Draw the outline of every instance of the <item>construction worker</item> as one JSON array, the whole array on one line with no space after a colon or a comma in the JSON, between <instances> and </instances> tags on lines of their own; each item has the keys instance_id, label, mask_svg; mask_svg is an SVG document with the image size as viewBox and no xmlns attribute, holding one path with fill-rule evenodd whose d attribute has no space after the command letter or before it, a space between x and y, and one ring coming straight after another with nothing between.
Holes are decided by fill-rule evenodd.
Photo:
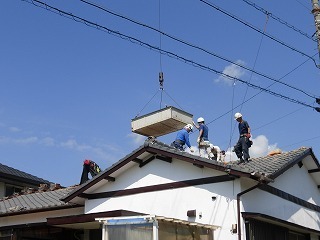
<instances>
[{"instance_id":1,"label":"construction worker","mask_svg":"<svg viewBox=\"0 0 320 240\"><path fill-rule=\"evenodd\" d=\"M189 148L191 153L195 151L191 148L191 145L189 139L189 133L193 131L193 127L191 124L187 124L186 126L177 133L175 141L171 143L171 146L182 151L184 151L184 147L185 143Z\"/></svg>"},{"instance_id":2,"label":"construction worker","mask_svg":"<svg viewBox=\"0 0 320 240\"><path fill-rule=\"evenodd\" d=\"M198 125L193 122L193 125L199 130L199 134L197 139L198 147L199 145L199 150L202 149L203 149L207 152L209 159L213 160L217 160L217 158L215 158L212 150L215 150L212 148L214 148L213 144L210 143L208 138L209 130L207 126L203 117L199 117L197 120ZM219 150L220 152L220 147Z\"/></svg>"},{"instance_id":3,"label":"construction worker","mask_svg":"<svg viewBox=\"0 0 320 240\"><path fill-rule=\"evenodd\" d=\"M239 159L239 163L244 163L249 162L250 155L249 154L249 147L251 147L252 143L252 141L250 139L251 135L250 130L251 132L249 125L247 121L243 120L242 115L241 113L237 112L234 117L237 122L238 122L239 134L240 134L239 139L237 143L234 147L234 150L236 154Z\"/></svg>"}]
</instances>

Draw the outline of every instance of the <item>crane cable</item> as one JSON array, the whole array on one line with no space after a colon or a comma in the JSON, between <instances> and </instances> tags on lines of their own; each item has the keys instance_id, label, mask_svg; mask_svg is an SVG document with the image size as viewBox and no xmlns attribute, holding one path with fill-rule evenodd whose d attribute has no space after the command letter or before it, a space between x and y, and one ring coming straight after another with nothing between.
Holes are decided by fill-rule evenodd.
<instances>
[{"instance_id":1,"label":"crane cable","mask_svg":"<svg viewBox=\"0 0 320 240\"><path fill-rule=\"evenodd\" d=\"M163 90L164 90L163 86L164 80L162 68L162 55L160 51L159 53L159 63L160 65L159 80L161 94L160 101L160 108L161 110L163 95ZM159 47L161 51L162 48L162 37L160 31L161 33L161 6L160 1L162 0L159 0L158 3L158 21L159 39Z\"/></svg>"}]
</instances>

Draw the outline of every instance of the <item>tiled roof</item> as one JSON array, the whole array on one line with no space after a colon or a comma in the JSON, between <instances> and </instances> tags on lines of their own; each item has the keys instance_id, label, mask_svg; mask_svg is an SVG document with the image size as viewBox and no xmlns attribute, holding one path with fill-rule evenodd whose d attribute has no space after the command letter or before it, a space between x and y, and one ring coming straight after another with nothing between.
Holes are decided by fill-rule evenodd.
<instances>
[{"instance_id":1,"label":"tiled roof","mask_svg":"<svg viewBox=\"0 0 320 240\"><path fill-rule=\"evenodd\" d=\"M212 164L226 166L235 170L242 171L248 173L258 172L266 176L273 177L279 174L282 170L286 170L287 167L292 164L296 164L300 160L308 154L311 153L311 149L307 147L302 147L298 149L287 152L285 152L271 156L268 155L263 157L253 158L247 163L238 165L238 162L232 162L224 164L223 163L214 161L187 153L188 152L182 152L168 145L158 141L154 141L148 144L153 146L152 147L176 153L178 152L180 155L187 156L192 158L201 160Z\"/></svg>"},{"instance_id":2,"label":"tiled roof","mask_svg":"<svg viewBox=\"0 0 320 240\"><path fill-rule=\"evenodd\" d=\"M287 152L282 153L271 156L268 155L263 157L254 158L253 157L249 163L241 164L238 167L243 168L252 172L258 172L262 173L266 176L272 177L273 178L280 174L284 171L289 167L292 166L301 160L307 155L311 153L311 149L306 147L301 147L298 149Z\"/></svg>"},{"instance_id":3,"label":"tiled roof","mask_svg":"<svg viewBox=\"0 0 320 240\"><path fill-rule=\"evenodd\" d=\"M15 196L9 198L5 198L2 200L0 200L0 216L4 215L34 211L41 210L51 209L62 208L69 206L73 206L74 204L62 202L64 201L59 200L64 197L75 188L74 186L72 187L64 188L56 190L42 192L38 192L34 193Z\"/></svg>"},{"instance_id":4,"label":"tiled roof","mask_svg":"<svg viewBox=\"0 0 320 240\"><path fill-rule=\"evenodd\" d=\"M210 168L229 173L236 176L253 178L259 181L271 181L284 172L290 167L296 164L309 154L313 156L316 165L320 168L319 163L313 154L311 148L303 147L299 148L299 149L271 156L267 156L256 158L252 158L250 162L248 163L238 165L237 162L233 162L225 163L214 161L182 151L176 149L153 138L148 138L144 144L99 174L85 183L81 185L62 200L66 201L70 201L75 198L98 182L109 177L114 177L112 173L116 173L119 168L121 168L130 163L140 161L139 157L143 154L148 153L155 156L164 156L170 158L176 158L198 166ZM145 159L144 163L150 161Z\"/></svg>"},{"instance_id":5,"label":"tiled roof","mask_svg":"<svg viewBox=\"0 0 320 240\"><path fill-rule=\"evenodd\" d=\"M2 164L0 162L0 173L2 176L3 177L9 177L15 179L19 179L20 181L31 182L38 185L41 183L50 183L49 181L35 176L22 171L16 169Z\"/></svg>"}]
</instances>

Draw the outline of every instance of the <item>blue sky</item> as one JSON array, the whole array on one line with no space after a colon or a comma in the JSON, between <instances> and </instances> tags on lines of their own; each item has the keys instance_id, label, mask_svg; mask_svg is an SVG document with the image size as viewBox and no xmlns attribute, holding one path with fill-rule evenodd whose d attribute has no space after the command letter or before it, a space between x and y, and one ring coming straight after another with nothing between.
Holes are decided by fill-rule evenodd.
<instances>
[{"instance_id":1,"label":"blue sky","mask_svg":"<svg viewBox=\"0 0 320 240\"><path fill-rule=\"evenodd\" d=\"M145 1L94 1L102 10L78 0L62 1L43 1L49 5L103 27L95 28L58 14L20 0L5 0L0 3L1 38L0 53L0 141L1 163L66 186L79 184L84 159L91 159L105 169L141 145L146 138L131 132L131 119L157 110L167 105L180 108L194 115L194 120L204 116L210 130L210 141L228 151L236 142L238 134L233 116L239 110L251 126L254 143L251 149L251 156L264 156L272 149L279 148L286 152L303 146L312 147L319 160L320 156L319 142L320 138L319 115L312 107L316 107L315 98L320 96L319 61L317 43L300 32L312 36L315 31L311 2L293 1L247 1L243 0L211 1ZM169 145L174 140L176 132L158 138ZM164 74L164 92L159 91L158 75L161 70ZM234 77L261 88L270 90L271 94L248 85L238 80L230 80L225 75ZM196 145L197 132L190 136L191 144ZM267 18L262 9L275 16ZM155 49L161 49L169 54L161 54ZM141 44L136 44L133 39L139 40ZM110 29L114 34L102 30Z\"/></svg>"}]
</instances>

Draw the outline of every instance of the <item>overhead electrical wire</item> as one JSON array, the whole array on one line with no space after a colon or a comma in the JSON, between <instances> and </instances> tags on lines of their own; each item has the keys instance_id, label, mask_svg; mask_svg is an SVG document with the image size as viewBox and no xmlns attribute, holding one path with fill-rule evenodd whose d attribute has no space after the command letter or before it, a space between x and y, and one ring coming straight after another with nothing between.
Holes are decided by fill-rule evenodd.
<instances>
[{"instance_id":1,"label":"overhead electrical wire","mask_svg":"<svg viewBox=\"0 0 320 240\"><path fill-rule=\"evenodd\" d=\"M198 1L202 2L208 6L219 11L224 14L237 21L254 30L262 34L263 34L270 39L298 53L308 58L313 61L316 67L319 68L318 64L317 64L315 59L309 55L291 46L280 40L279 40L271 35L266 33L263 33L263 31L249 23L230 13L229 13L221 8L208 1L204 0L200 0Z\"/></svg>"},{"instance_id":2,"label":"overhead electrical wire","mask_svg":"<svg viewBox=\"0 0 320 240\"><path fill-rule=\"evenodd\" d=\"M300 1L296 0L297 4L298 3L302 6L307 10L310 12L311 12L311 9L303 3Z\"/></svg>"},{"instance_id":3,"label":"overhead electrical wire","mask_svg":"<svg viewBox=\"0 0 320 240\"><path fill-rule=\"evenodd\" d=\"M99 9L110 14L115 16L121 18L138 25L149 29L158 32L162 37L162 35L167 37L173 40L183 44L201 51L205 53L237 66L251 72L268 79L300 92L312 98L316 98L315 96L300 89L278 80L265 74L259 72L255 70L249 68L241 64L228 59L201 47L197 46L193 44L180 39L176 37L166 33L160 30L160 27L157 29L153 27L137 21L122 15L109 10L102 6L94 3L87 0L78 0L86 4Z\"/></svg>"},{"instance_id":4,"label":"overhead electrical wire","mask_svg":"<svg viewBox=\"0 0 320 240\"><path fill-rule=\"evenodd\" d=\"M233 125L233 114L231 114L230 117L231 122L230 135L229 143L228 148L232 147L231 146L231 142L233 135L235 131L236 126L235 122ZM254 63L253 65L253 69L255 69L259 54L261 49L262 43L264 36L265 35L261 34L261 38L259 44L256 56L255 57ZM244 102L246 98L248 91L248 87L247 85L243 98L242 102L240 106L240 110L239 110L241 113L243 106ZM270 16L266 15L266 20L264 29L264 33L266 30L267 24ZM253 74L251 71L249 82L251 82ZM234 94L234 89L233 91L233 96ZM233 107L233 102L232 104L232 109ZM233 97L234 99L234 96Z\"/></svg>"},{"instance_id":5,"label":"overhead electrical wire","mask_svg":"<svg viewBox=\"0 0 320 240\"><path fill-rule=\"evenodd\" d=\"M311 106L311 105L298 100L281 94L262 87L248 82L239 78L234 77L227 74L191 60L169 51L164 50L135 38L111 29L83 18L49 5L45 3L38 0L20 0L34 5L35 6L42 8L59 15L73 20L80 23L85 24L85 25L105 32L121 38L123 39L139 45L147 48L151 50L157 51L169 57L174 58L181 61L204 70L226 77L230 79L235 80L247 85L252 88L257 89L269 93L269 94L283 99L288 101L308 107L320 112L320 108ZM35 2L39 4L38 6Z\"/></svg>"},{"instance_id":6,"label":"overhead electrical wire","mask_svg":"<svg viewBox=\"0 0 320 240\"><path fill-rule=\"evenodd\" d=\"M233 111L237 108L241 106L241 104L238 104L238 105L234 107L230 110L220 115L211 121L206 124L209 124L216 121L226 115ZM303 65L310 60L308 59L306 59L306 60L297 66L280 78L281 79L285 78L297 69ZM243 103L245 103L249 101L257 96L263 92L261 89L260 91L244 101ZM277 83L273 83L266 87L269 88L275 84ZM319 112L320 109L319 108L315 108L315 110ZM317 52L314 56L318 54Z\"/></svg>"},{"instance_id":7,"label":"overhead electrical wire","mask_svg":"<svg viewBox=\"0 0 320 240\"><path fill-rule=\"evenodd\" d=\"M302 140L298 142L291 144L283 146L283 148L286 148L294 145L299 144L303 142L310 141L315 139L320 138L320 136L315 136L317 137L313 137L308 139Z\"/></svg>"},{"instance_id":8,"label":"overhead electrical wire","mask_svg":"<svg viewBox=\"0 0 320 240\"><path fill-rule=\"evenodd\" d=\"M257 10L263 13L268 15L268 16L282 24L287 27L310 39L316 42L317 40L313 38L313 37L308 34L297 28L293 25L288 23L288 22L284 20L279 17L276 16L270 12L261 7L254 3L248 0L241 0L244 2L249 5L253 7Z\"/></svg>"}]
</instances>

